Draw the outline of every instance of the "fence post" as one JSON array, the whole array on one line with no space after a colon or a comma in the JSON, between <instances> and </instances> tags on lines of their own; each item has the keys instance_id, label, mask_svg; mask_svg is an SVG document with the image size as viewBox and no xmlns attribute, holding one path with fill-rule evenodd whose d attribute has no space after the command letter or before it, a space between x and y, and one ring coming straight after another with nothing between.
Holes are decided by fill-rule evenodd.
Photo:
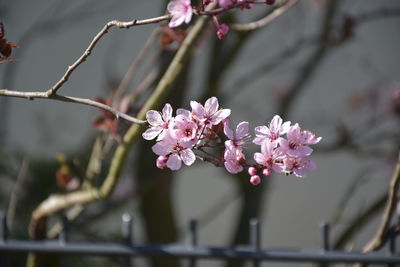
<instances>
[{"instance_id":1,"label":"fence post","mask_svg":"<svg viewBox=\"0 0 400 267\"><path fill-rule=\"evenodd\" d=\"M255 251L256 252L258 252L259 251L261 247L260 228L260 224L258 219L256 218L254 218L250 220L250 241L251 245ZM260 261L256 259L255 259L253 263L253 266L256 267L260 266Z\"/></svg>"},{"instance_id":2,"label":"fence post","mask_svg":"<svg viewBox=\"0 0 400 267\"><path fill-rule=\"evenodd\" d=\"M191 249L197 246L198 242L197 233L197 228L198 224L196 219L193 218L189 220L188 225L188 230L189 234L188 237L189 237L188 241L188 245L190 249ZM197 262L196 258L191 257L189 261L189 266L191 267L195 267Z\"/></svg>"},{"instance_id":3,"label":"fence post","mask_svg":"<svg viewBox=\"0 0 400 267\"><path fill-rule=\"evenodd\" d=\"M125 214L122 215L122 225L121 230L124 244L131 246L133 245L133 229L132 224L133 226L133 220L130 214L125 213ZM125 266L127 267L131 267L132 265L130 256L128 256L125 261Z\"/></svg>"}]
</instances>

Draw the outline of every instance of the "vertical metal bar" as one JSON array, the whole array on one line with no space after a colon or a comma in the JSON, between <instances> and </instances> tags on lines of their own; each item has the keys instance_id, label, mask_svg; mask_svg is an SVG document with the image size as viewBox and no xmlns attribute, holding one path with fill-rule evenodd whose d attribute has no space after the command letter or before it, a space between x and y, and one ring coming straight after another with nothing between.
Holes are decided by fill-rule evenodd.
<instances>
[{"instance_id":1,"label":"vertical metal bar","mask_svg":"<svg viewBox=\"0 0 400 267\"><path fill-rule=\"evenodd\" d=\"M125 214L122 215L122 225L121 229L122 233L123 241L126 245L131 246L133 245L133 229L132 224L133 226L133 220L130 214L125 213ZM131 257L127 256L125 260L125 265L126 267L130 267L132 266Z\"/></svg>"},{"instance_id":2,"label":"vertical metal bar","mask_svg":"<svg viewBox=\"0 0 400 267\"><path fill-rule=\"evenodd\" d=\"M60 245L64 245L68 242L69 222L67 217L63 214L60 218L61 224L61 231L58 238ZM68 264L66 261L66 257L60 254L59 256L60 264L58 264L62 267L68 266Z\"/></svg>"},{"instance_id":3,"label":"vertical metal bar","mask_svg":"<svg viewBox=\"0 0 400 267\"><path fill-rule=\"evenodd\" d=\"M256 218L254 218L250 220L250 243L254 250L257 252L259 251L261 247L260 228L260 224L258 219ZM255 267L259 267L260 265L260 261L258 260L254 260L253 265Z\"/></svg>"},{"instance_id":4,"label":"vertical metal bar","mask_svg":"<svg viewBox=\"0 0 400 267\"><path fill-rule=\"evenodd\" d=\"M7 241L8 237L8 232L6 220L6 215L4 211L0 211L0 243L3 243ZM7 266L8 260L7 253L3 252L2 252L0 254L0 265L3 266Z\"/></svg>"},{"instance_id":5,"label":"vertical metal bar","mask_svg":"<svg viewBox=\"0 0 400 267\"><path fill-rule=\"evenodd\" d=\"M329 251L330 249L330 227L329 223L325 222L321 222L319 225L321 232L321 246L324 251Z\"/></svg>"},{"instance_id":6,"label":"vertical metal bar","mask_svg":"<svg viewBox=\"0 0 400 267\"><path fill-rule=\"evenodd\" d=\"M68 242L69 236L68 237L69 229L69 223L68 218L64 215L62 215L60 219L61 221L62 228L60 233L59 236L59 242L62 244L64 244Z\"/></svg>"},{"instance_id":7,"label":"vertical metal bar","mask_svg":"<svg viewBox=\"0 0 400 267\"><path fill-rule=\"evenodd\" d=\"M197 246L198 242L197 233L197 227L198 225L197 220L192 218L192 219L189 220L188 225L188 230L189 234L188 245L191 249ZM197 262L196 258L193 258L193 257L189 259L189 266L191 267L195 267Z\"/></svg>"},{"instance_id":8,"label":"vertical metal bar","mask_svg":"<svg viewBox=\"0 0 400 267\"><path fill-rule=\"evenodd\" d=\"M6 214L2 211L0 211L0 242L6 242L8 238L8 232L6 220Z\"/></svg>"}]
</instances>

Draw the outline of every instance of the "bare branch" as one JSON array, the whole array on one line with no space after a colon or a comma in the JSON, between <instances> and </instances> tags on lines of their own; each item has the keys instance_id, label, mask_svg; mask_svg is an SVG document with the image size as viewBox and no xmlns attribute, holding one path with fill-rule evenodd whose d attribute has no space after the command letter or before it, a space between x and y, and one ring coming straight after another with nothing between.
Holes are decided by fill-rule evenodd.
<instances>
[{"instance_id":1,"label":"bare branch","mask_svg":"<svg viewBox=\"0 0 400 267\"><path fill-rule=\"evenodd\" d=\"M0 96L5 96L23 98L27 99L32 100L36 98L56 100L65 102L69 102L87 105L99 108L110 112L114 114L118 118L122 118L133 123L144 124L146 121L135 118L117 110L109 106L96 101L90 99L67 96L57 95L59 94L50 95L49 92L27 92L15 91L4 89L0 89Z\"/></svg>"},{"instance_id":2,"label":"bare branch","mask_svg":"<svg viewBox=\"0 0 400 267\"><path fill-rule=\"evenodd\" d=\"M166 20L170 19L172 15L168 14L168 15L161 16L153 18L142 20L134 20L125 22L116 20L111 21L106 24L102 29L94 38L91 42L88 47L78 60L76 60L73 64L69 66L67 70L60 80L53 85L47 92L50 95L54 95L63 85L69 78L73 71L89 57L93 49L101 38L106 34L111 27L123 28L127 29L134 26L156 23Z\"/></svg>"},{"instance_id":3,"label":"bare branch","mask_svg":"<svg viewBox=\"0 0 400 267\"><path fill-rule=\"evenodd\" d=\"M233 24L232 23L231 28L236 31L251 31L265 26L270 23L283 14L292 7L300 1L298 0L288 0L279 6L274 9L264 17L256 21L250 23L242 24Z\"/></svg>"}]
</instances>

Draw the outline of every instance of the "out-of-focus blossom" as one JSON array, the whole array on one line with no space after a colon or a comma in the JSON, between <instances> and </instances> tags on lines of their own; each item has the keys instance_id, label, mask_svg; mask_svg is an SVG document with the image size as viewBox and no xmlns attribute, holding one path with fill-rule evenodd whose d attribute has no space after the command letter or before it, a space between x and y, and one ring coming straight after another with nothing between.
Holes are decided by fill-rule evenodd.
<instances>
[{"instance_id":1,"label":"out-of-focus blossom","mask_svg":"<svg viewBox=\"0 0 400 267\"><path fill-rule=\"evenodd\" d=\"M168 4L167 8L168 12L172 15L172 17L168 25L170 27L177 27L184 23L188 24L191 20L192 19L193 11L190 0L173 0Z\"/></svg>"}]
</instances>

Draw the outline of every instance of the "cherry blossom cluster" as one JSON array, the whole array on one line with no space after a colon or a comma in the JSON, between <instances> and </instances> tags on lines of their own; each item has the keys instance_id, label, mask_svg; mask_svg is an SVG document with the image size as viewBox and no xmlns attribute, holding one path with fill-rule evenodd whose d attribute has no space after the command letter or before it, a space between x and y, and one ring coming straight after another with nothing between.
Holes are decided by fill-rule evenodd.
<instances>
[{"instance_id":1,"label":"cherry blossom cluster","mask_svg":"<svg viewBox=\"0 0 400 267\"><path fill-rule=\"evenodd\" d=\"M249 123L245 121L238 124L233 131L229 124L230 109L220 109L217 97L211 97L203 105L195 101L190 102L191 110L178 109L173 117L173 110L170 104L165 104L161 112L153 110L147 111L146 118L150 126L142 135L145 140L157 139L152 148L153 152L158 155L156 166L161 169L179 170L183 163L188 166L192 165L197 158L213 163L217 166L224 166L227 171L234 174L241 172L246 168L250 176L250 182L254 185L261 183L261 176L268 176L274 171L278 173L293 174L298 177L305 177L308 172L316 168L316 163L308 158L314 150L310 146L319 142L322 137L316 137L314 133L301 129L297 123L292 126L290 121L284 122L280 116L275 115L268 126L264 125L255 128L255 137L252 142L260 147L260 151L253 154L254 163L247 162L244 150L245 144L250 142Z\"/></svg>"},{"instance_id":2,"label":"cherry blossom cluster","mask_svg":"<svg viewBox=\"0 0 400 267\"><path fill-rule=\"evenodd\" d=\"M207 15L212 17L212 21L216 29L217 37L221 40L225 38L229 31L229 26L226 24L220 24L218 20L217 15L221 14L228 10L236 8L243 10L252 8L254 3L263 3L268 5L272 5L276 2L273 0L265 0L261 1L251 0L202 0L200 6L192 6L191 0L171 0L167 7L168 12L172 15L172 17L169 23L169 28L178 27L184 23L188 24L191 21L193 14ZM210 4L214 4L217 9L211 10L206 10L206 6Z\"/></svg>"}]
</instances>

